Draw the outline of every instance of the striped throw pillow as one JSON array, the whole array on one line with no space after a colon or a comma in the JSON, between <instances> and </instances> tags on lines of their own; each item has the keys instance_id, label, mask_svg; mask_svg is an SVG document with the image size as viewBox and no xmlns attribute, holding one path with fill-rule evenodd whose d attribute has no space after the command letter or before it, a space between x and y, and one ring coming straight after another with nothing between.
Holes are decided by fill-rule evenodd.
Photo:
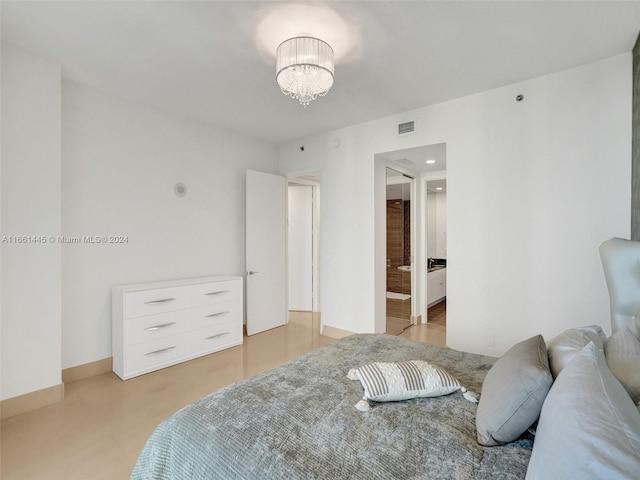
<instances>
[{"instance_id":1,"label":"striped throw pillow","mask_svg":"<svg viewBox=\"0 0 640 480\"><path fill-rule=\"evenodd\" d=\"M364 365L349 371L348 378L354 380L359 380L364 390L364 399L356 404L356 408L360 410L369 410L369 400L378 402L397 401L423 397L435 397L450 394L460 389L469 401L477 401L474 396L466 391L455 378L442 369L427 362L419 360L411 360L399 362L378 362Z\"/></svg>"}]
</instances>

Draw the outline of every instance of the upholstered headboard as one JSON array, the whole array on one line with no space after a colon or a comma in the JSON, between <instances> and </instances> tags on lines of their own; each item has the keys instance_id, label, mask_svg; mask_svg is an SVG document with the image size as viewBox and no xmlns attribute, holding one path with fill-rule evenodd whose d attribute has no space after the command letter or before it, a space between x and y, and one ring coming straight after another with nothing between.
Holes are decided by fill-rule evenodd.
<instances>
[{"instance_id":1,"label":"upholstered headboard","mask_svg":"<svg viewBox=\"0 0 640 480\"><path fill-rule=\"evenodd\" d=\"M600 245L599 250L610 297L610 303L612 334L626 325L636 337L640 339L640 242L616 238L611 238Z\"/></svg>"}]
</instances>

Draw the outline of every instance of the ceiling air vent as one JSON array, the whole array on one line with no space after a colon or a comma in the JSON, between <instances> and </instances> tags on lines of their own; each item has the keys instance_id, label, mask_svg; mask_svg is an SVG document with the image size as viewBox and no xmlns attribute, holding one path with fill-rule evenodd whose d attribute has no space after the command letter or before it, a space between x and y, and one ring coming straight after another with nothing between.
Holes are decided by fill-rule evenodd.
<instances>
[{"instance_id":1,"label":"ceiling air vent","mask_svg":"<svg viewBox=\"0 0 640 480\"><path fill-rule=\"evenodd\" d=\"M403 135L416 132L415 131L415 121L409 121L411 122L406 122L398 124L398 135Z\"/></svg>"},{"instance_id":2,"label":"ceiling air vent","mask_svg":"<svg viewBox=\"0 0 640 480\"><path fill-rule=\"evenodd\" d=\"M402 159L397 159L396 162L405 166L409 166L414 165L416 164L414 162L410 160L405 158L400 158Z\"/></svg>"}]
</instances>

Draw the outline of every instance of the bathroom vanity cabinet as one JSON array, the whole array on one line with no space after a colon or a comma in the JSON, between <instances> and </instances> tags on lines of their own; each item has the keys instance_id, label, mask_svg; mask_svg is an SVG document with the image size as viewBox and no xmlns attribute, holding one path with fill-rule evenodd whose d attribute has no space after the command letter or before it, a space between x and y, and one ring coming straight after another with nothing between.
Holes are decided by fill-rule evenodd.
<instances>
[{"instance_id":1,"label":"bathroom vanity cabinet","mask_svg":"<svg viewBox=\"0 0 640 480\"><path fill-rule=\"evenodd\" d=\"M430 306L439 302L446 297L446 282L447 268L440 268L427 273L427 305Z\"/></svg>"}]
</instances>

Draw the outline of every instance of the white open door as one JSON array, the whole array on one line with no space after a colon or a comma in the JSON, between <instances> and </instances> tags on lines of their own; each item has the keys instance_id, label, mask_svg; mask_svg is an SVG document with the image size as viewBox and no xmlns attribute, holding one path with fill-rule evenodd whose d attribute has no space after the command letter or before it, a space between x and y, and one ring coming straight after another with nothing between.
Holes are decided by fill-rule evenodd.
<instances>
[{"instance_id":1,"label":"white open door","mask_svg":"<svg viewBox=\"0 0 640 480\"><path fill-rule=\"evenodd\" d=\"M247 334L252 335L287 323L286 285L286 178L281 176L248 170L246 174L246 258L247 278L246 282L247 314L246 320Z\"/></svg>"}]
</instances>

